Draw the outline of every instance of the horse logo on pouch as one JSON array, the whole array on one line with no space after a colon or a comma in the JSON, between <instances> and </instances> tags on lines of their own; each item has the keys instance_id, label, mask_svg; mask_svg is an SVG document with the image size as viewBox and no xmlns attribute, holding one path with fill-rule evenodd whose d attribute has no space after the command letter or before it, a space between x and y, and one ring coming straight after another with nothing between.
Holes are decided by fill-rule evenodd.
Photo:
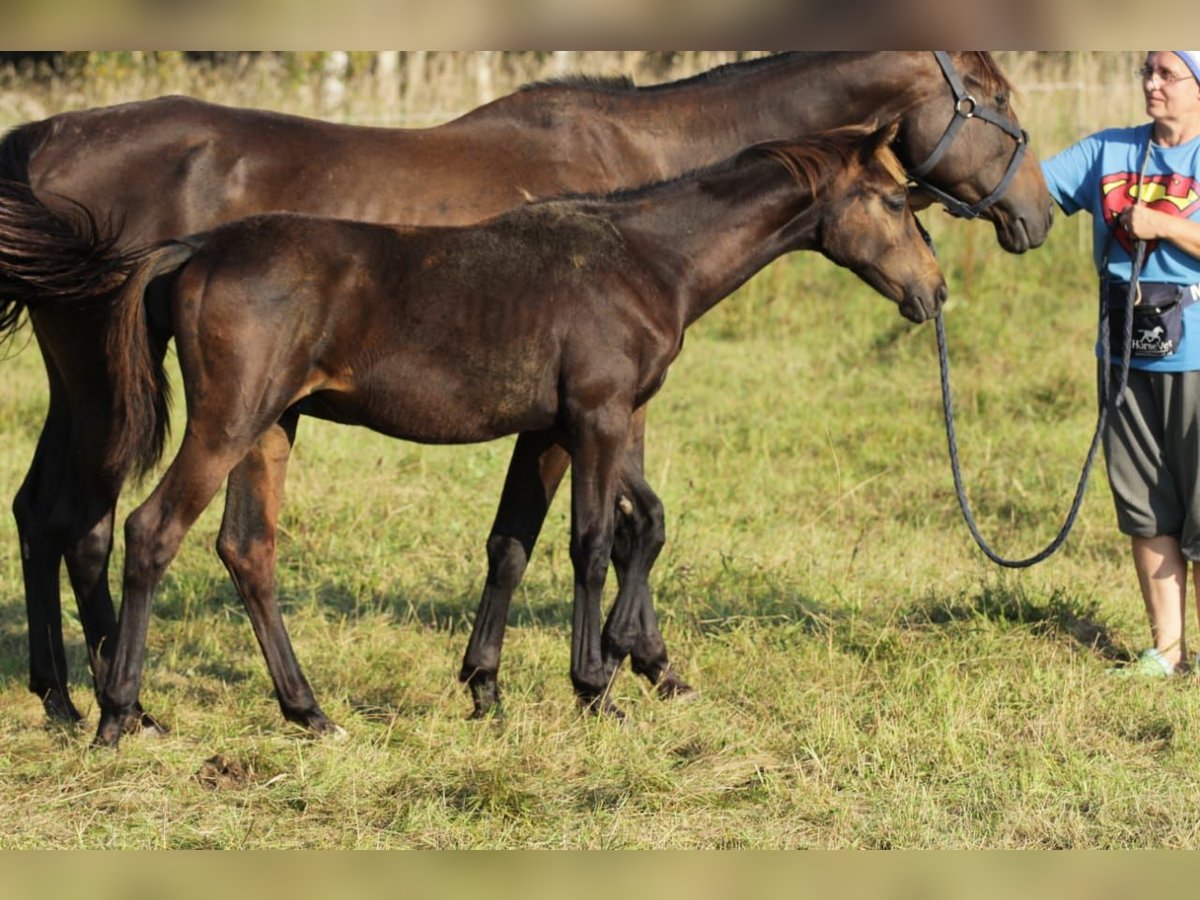
<instances>
[{"instance_id":1,"label":"horse logo on pouch","mask_svg":"<svg viewBox=\"0 0 1200 900\"><path fill-rule=\"evenodd\" d=\"M1169 355L1173 350L1173 343L1168 339L1164 339L1164 328L1160 325L1152 328L1139 329L1136 333L1132 345L1132 350L1143 354L1161 356Z\"/></svg>"}]
</instances>

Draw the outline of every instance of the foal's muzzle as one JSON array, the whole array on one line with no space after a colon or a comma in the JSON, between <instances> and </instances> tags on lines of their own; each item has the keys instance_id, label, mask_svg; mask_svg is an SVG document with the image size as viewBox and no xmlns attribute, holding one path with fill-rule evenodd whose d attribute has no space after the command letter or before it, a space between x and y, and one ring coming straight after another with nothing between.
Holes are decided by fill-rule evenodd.
<instances>
[{"instance_id":1,"label":"foal's muzzle","mask_svg":"<svg viewBox=\"0 0 1200 900\"><path fill-rule=\"evenodd\" d=\"M899 304L899 311L907 319L918 324L936 317L940 311L947 295L947 289L944 281L931 291L906 291L905 295Z\"/></svg>"}]
</instances>

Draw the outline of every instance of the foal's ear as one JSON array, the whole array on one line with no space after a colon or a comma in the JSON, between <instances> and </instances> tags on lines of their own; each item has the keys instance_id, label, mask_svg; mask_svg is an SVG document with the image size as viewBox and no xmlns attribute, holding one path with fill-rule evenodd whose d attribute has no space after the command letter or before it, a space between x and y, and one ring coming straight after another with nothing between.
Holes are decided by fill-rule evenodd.
<instances>
[{"instance_id":1,"label":"foal's ear","mask_svg":"<svg viewBox=\"0 0 1200 900\"><path fill-rule=\"evenodd\" d=\"M905 185L908 181L908 177L903 165L891 147L899 130L899 121L894 121L877 128L869 134L864 144L864 161L874 158L880 161L898 183Z\"/></svg>"},{"instance_id":2,"label":"foal's ear","mask_svg":"<svg viewBox=\"0 0 1200 900\"><path fill-rule=\"evenodd\" d=\"M900 120L894 120L874 130L872 135L873 141L873 145L877 150L884 147L890 147L896 139L900 125Z\"/></svg>"}]
</instances>

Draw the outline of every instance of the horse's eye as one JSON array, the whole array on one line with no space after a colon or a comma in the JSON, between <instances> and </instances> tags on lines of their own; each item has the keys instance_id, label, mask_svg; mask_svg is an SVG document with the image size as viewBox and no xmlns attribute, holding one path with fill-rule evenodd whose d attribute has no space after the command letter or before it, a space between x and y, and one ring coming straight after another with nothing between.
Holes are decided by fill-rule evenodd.
<instances>
[{"instance_id":1,"label":"horse's eye","mask_svg":"<svg viewBox=\"0 0 1200 900\"><path fill-rule=\"evenodd\" d=\"M994 100L997 107L1003 109L1009 104L1009 95L1005 92L1000 92L995 95Z\"/></svg>"},{"instance_id":2,"label":"horse's eye","mask_svg":"<svg viewBox=\"0 0 1200 900\"><path fill-rule=\"evenodd\" d=\"M905 208L907 204L907 198L905 193L898 195L892 195L884 198L884 204L886 208L892 212L897 213L902 212Z\"/></svg>"}]
</instances>

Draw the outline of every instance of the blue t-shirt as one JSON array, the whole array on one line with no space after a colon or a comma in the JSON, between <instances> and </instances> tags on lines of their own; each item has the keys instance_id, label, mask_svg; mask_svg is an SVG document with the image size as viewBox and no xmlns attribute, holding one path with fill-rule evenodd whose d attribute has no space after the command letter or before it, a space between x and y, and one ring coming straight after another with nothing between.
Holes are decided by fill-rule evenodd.
<instances>
[{"instance_id":1,"label":"blue t-shirt","mask_svg":"<svg viewBox=\"0 0 1200 900\"><path fill-rule=\"evenodd\" d=\"M1093 249L1096 268L1099 273L1113 217L1137 200L1137 181L1152 126L1151 122L1137 127L1109 129L1089 136L1042 163L1042 170L1052 197L1068 216L1084 209L1093 216ZM1165 147L1151 143L1143 185L1143 203L1153 209L1200 221L1200 137L1179 146ZM1200 284L1200 260L1166 241L1149 241L1141 274L1142 281L1191 285ZM1136 368L1157 371L1181 371L1200 370L1200 302L1185 309L1183 337L1175 353L1158 359L1134 358L1130 364ZM1109 248L1107 269L1112 280L1129 281L1132 267L1132 244L1127 234L1118 230Z\"/></svg>"}]
</instances>

